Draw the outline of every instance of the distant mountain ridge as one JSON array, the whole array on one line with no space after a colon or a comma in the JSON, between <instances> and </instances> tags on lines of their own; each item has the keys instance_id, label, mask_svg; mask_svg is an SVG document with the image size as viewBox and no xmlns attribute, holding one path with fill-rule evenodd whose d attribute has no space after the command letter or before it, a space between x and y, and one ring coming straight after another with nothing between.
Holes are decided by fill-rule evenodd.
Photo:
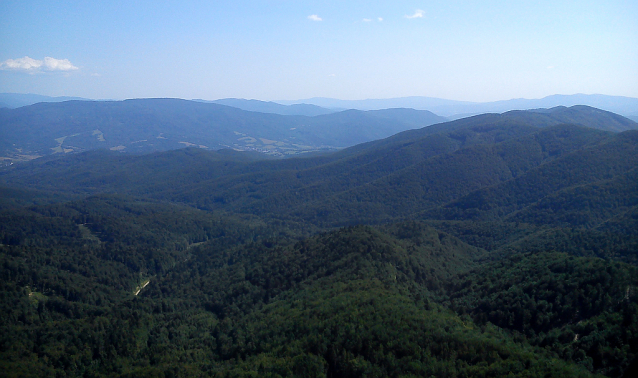
<instances>
[{"instance_id":1,"label":"distant mountain ridge","mask_svg":"<svg viewBox=\"0 0 638 378\"><path fill-rule=\"evenodd\" d=\"M575 94L573 95L553 95L538 99L514 99L490 102L473 102L449 100L437 98L416 96L384 99L350 100L342 100L327 98L314 98L289 101L275 101L281 104L290 105L298 103L312 104L330 108L350 108L362 110L372 110L385 108L404 107L431 111L436 114L447 117L458 118L482 113L495 112L500 113L513 110L526 110L540 108L549 108L559 106L585 105L613 112L625 116L635 116L638 112L638 98L625 97L621 96Z\"/></svg>"},{"instance_id":2,"label":"distant mountain ridge","mask_svg":"<svg viewBox=\"0 0 638 378\"><path fill-rule=\"evenodd\" d=\"M317 97L305 99L266 101L235 98L226 98L215 100L194 99L193 101L226 105L245 110L284 115L299 115L314 116L348 109L367 110L375 110L393 108L410 108L418 110L427 110L441 116L456 119L478 114L490 112L500 113L513 110L525 110L563 106L585 105L613 112L630 118L634 120L638 119L638 98L597 94L578 94L568 95L556 94L537 99L527 99L523 98L485 102L462 101L420 96L415 96L380 99L342 100L333 98ZM89 99L74 97L54 97L31 94L0 93L0 107L14 108L34 104L40 102L58 102L72 100L82 100L89 101Z\"/></svg>"},{"instance_id":3,"label":"distant mountain ridge","mask_svg":"<svg viewBox=\"0 0 638 378\"><path fill-rule=\"evenodd\" d=\"M373 112L353 110L314 116L284 115L247 111L224 105L176 99L138 99L121 101L69 101L57 103L40 103L15 109L0 109L0 157L22 160L54 153L78 152L103 148L128 152L143 153L195 146L213 150L225 148L261 152L277 156L285 156L315 151L328 151L382 138L410 129L422 127L447 120L428 111L404 110L393 109Z\"/></svg>"},{"instance_id":4,"label":"distant mountain ridge","mask_svg":"<svg viewBox=\"0 0 638 378\"><path fill-rule=\"evenodd\" d=\"M43 102L59 102L75 100L90 101L89 99L77 97L63 96L54 97L35 94L4 93L0 93L0 108L4 107L9 108L18 108L24 106L32 105L36 103Z\"/></svg>"},{"instance_id":5,"label":"distant mountain ridge","mask_svg":"<svg viewBox=\"0 0 638 378\"><path fill-rule=\"evenodd\" d=\"M269 102L251 99L252 100L232 98L226 98L212 101L200 100L193 100L203 102L214 103L233 107L248 111L286 115L290 115L315 116L328 114L336 112L341 110L327 109L316 105L304 104L300 104L284 105L273 102Z\"/></svg>"}]
</instances>

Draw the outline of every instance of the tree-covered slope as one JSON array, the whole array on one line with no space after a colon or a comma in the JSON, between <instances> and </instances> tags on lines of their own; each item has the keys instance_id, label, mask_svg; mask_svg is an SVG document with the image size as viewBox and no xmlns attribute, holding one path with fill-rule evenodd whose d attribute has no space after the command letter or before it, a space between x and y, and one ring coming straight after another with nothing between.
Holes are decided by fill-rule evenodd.
<instances>
[{"instance_id":1,"label":"tree-covered slope","mask_svg":"<svg viewBox=\"0 0 638 378\"><path fill-rule=\"evenodd\" d=\"M250 164L248 153L236 154L190 149L138 156L123 155L113 152L100 151L71 155L63 159L51 157L5 168L5 183L42 188L70 191L82 191L86 193L124 191L146 195L159 191L168 191L178 195L182 192L193 192L200 202L206 200L208 195L196 191L209 192L211 187L217 190L216 198L227 187L246 185L256 181L260 183L259 190L268 196L287 188L299 188L317 183L328 183L336 189L348 188L367 182L437 155L475 144L519 136L536 130L530 126L521 128L513 127L470 128L448 135L444 133L430 136L397 146L390 146L382 150L355 154L334 154L320 157L301 159L290 159ZM172 178L169 186L167 178ZM267 185L275 185L270 190Z\"/></svg>"},{"instance_id":2,"label":"tree-covered slope","mask_svg":"<svg viewBox=\"0 0 638 378\"><path fill-rule=\"evenodd\" d=\"M8 168L1 174L5 185L55 191L70 194L119 193L184 203L202 209L236 212L324 227L366 223L382 223L395 219L414 218L438 222L437 226L477 246L491 250L503 248L510 243L526 250L564 244L572 251L575 239L582 238L596 245L580 255L617 256L628 262L634 261L634 238L629 232L601 231L594 228L613 219L629 220L619 216L636 206L634 182L636 157L635 131L614 134L574 125L560 125L541 128L508 123L492 125L482 123L380 147L361 149L357 147L331 155L312 158L263 161L257 156L224 150L216 152L189 149L139 156L130 156L104 152L94 152L75 155L63 159L47 158ZM25 199L17 196L4 202L19 203ZM525 237L526 243L516 241Z\"/></svg>"},{"instance_id":3,"label":"tree-covered slope","mask_svg":"<svg viewBox=\"0 0 638 378\"><path fill-rule=\"evenodd\" d=\"M470 125L464 128L434 134L397 144L390 143L383 148L357 150L323 157L266 162L249 162L219 157L195 151L165 153L140 157L117 156L106 154L82 154L64 159L38 161L6 171L5 183L28 185L38 188L52 188L90 193L106 191L148 196L191 204L200 208L217 209L309 219L316 218L317 222L337 224L351 223L355 220L386 219L428 209L455 200L476 190L513 179L539 165L609 137L606 133L577 126L558 125L543 129L507 123L500 125Z\"/></svg>"},{"instance_id":4,"label":"tree-covered slope","mask_svg":"<svg viewBox=\"0 0 638 378\"><path fill-rule=\"evenodd\" d=\"M559 253L539 253L516 256L483 266L460 276L452 285L450 299L452 306L457 312L468 313L481 325L487 322L518 332L531 343L552 351L565 360L573 360L597 372L611 376L620 376L638 352L637 328L638 322L637 272L635 267L594 258L579 258Z\"/></svg>"},{"instance_id":5,"label":"tree-covered slope","mask_svg":"<svg viewBox=\"0 0 638 378\"><path fill-rule=\"evenodd\" d=\"M638 162L638 131L627 131L616 135L599 143L580 149L542 165L521 176L498 185L480 190L463 197L428 215L435 218L454 219L482 219L506 216L538 201L536 215L543 207L551 207L550 203L560 200L554 197L543 200L546 196L560 196L559 190L589 191L588 195L594 195L595 187L589 186L588 189L575 187L601 182L606 182L602 185L621 191L625 191L625 195L616 196L614 192L598 191L597 196L604 195L609 200L619 201L624 196L629 205L633 204L635 194L631 177L636 176L632 171ZM571 201L579 201L575 192L574 195L567 194ZM567 211L567 208L557 206L557 211ZM520 219L526 219L522 213Z\"/></svg>"},{"instance_id":6,"label":"tree-covered slope","mask_svg":"<svg viewBox=\"0 0 638 378\"><path fill-rule=\"evenodd\" d=\"M509 111L502 114L482 114L435 125L425 128L405 131L382 140L365 143L352 149L357 150L383 147L391 144L395 144L417 139L429 135L463 129L470 127L478 128L499 126L516 127L546 127L564 124L575 124L605 131L617 132L638 129L638 124L631 120L613 113L586 106L573 106L568 108L562 107L521 111Z\"/></svg>"},{"instance_id":7,"label":"tree-covered slope","mask_svg":"<svg viewBox=\"0 0 638 378\"><path fill-rule=\"evenodd\" d=\"M45 259L30 267L38 274L19 274L3 263L3 334L1 349L3 376L37 376L58 374L104 376L145 376L173 374L181 376L350 376L453 375L476 376L513 374L517 376L591 376L584 367L562 360L490 325L478 326L468 317L461 317L436 303L436 295L454 275L473 266L473 259L482 252L448 235L412 222L377 230L367 227L348 228L298 241L274 237L242 245L220 244L213 240L192 248L190 257L155 276L141 292L102 298L105 294L116 294L109 276L101 276L102 291L74 279L75 273L62 273L74 266L68 262L57 275L64 285L54 288L43 273L54 267L56 262ZM135 239L137 249L147 245L145 240ZM82 252L65 249L70 258ZM139 217L128 213L128 221L137 221Z\"/></svg>"}]
</instances>

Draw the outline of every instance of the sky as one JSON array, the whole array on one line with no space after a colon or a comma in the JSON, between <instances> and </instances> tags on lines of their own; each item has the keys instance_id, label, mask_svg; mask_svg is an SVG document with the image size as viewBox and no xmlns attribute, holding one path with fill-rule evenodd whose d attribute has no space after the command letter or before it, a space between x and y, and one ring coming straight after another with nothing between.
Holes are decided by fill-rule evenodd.
<instances>
[{"instance_id":1,"label":"sky","mask_svg":"<svg viewBox=\"0 0 638 378\"><path fill-rule=\"evenodd\" d=\"M124 1L58 1L2 0L0 4L0 92L31 93L53 96L72 96L96 99L163 97L210 100L233 97L271 101L321 97L357 99L423 96L478 102L523 98L539 98L554 94L599 94L638 97L638 0L573 1L547 0L423 1L331 1L294 0Z\"/></svg>"}]
</instances>

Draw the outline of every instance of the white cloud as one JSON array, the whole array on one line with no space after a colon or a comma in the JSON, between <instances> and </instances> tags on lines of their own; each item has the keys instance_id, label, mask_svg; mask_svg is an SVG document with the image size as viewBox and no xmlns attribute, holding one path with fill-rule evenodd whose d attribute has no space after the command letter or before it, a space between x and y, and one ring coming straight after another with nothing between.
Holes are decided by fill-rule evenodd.
<instances>
[{"instance_id":1,"label":"white cloud","mask_svg":"<svg viewBox=\"0 0 638 378\"><path fill-rule=\"evenodd\" d=\"M417 9L413 15L406 15L405 17L409 19L422 18L424 17L425 13L423 10Z\"/></svg>"},{"instance_id":2,"label":"white cloud","mask_svg":"<svg viewBox=\"0 0 638 378\"><path fill-rule=\"evenodd\" d=\"M322 21L322 18L315 14L308 16L308 20L309 19L313 21Z\"/></svg>"},{"instance_id":3,"label":"white cloud","mask_svg":"<svg viewBox=\"0 0 638 378\"><path fill-rule=\"evenodd\" d=\"M74 66L68 59L57 59L50 57L45 57L44 60L39 60L24 56L26 57L15 59L8 59L0 63L0 70L20 71L30 73L37 73L45 71L69 71L78 70L78 67Z\"/></svg>"},{"instance_id":4,"label":"white cloud","mask_svg":"<svg viewBox=\"0 0 638 378\"><path fill-rule=\"evenodd\" d=\"M381 22L383 21L383 18L382 17L378 17L378 21Z\"/></svg>"},{"instance_id":5,"label":"white cloud","mask_svg":"<svg viewBox=\"0 0 638 378\"><path fill-rule=\"evenodd\" d=\"M33 59L27 56L23 57L25 58L11 59L6 60L0 64L0 68L4 70L9 70L28 71L39 70L43 63L42 61Z\"/></svg>"},{"instance_id":6,"label":"white cloud","mask_svg":"<svg viewBox=\"0 0 638 378\"><path fill-rule=\"evenodd\" d=\"M366 22L370 22L373 20L366 18L365 18L361 21Z\"/></svg>"},{"instance_id":7,"label":"white cloud","mask_svg":"<svg viewBox=\"0 0 638 378\"><path fill-rule=\"evenodd\" d=\"M45 69L52 71L67 71L78 70L78 67L74 66L68 59L57 59L49 57L44 57L44 63Z\"/></svg>"}]
</instances>

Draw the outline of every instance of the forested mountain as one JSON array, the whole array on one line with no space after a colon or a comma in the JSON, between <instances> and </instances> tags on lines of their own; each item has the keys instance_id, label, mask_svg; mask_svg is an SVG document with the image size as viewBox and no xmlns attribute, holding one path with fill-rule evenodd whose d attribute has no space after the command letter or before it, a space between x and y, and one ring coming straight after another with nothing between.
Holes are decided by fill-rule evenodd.
<instances>
[{"instance_id":1,"label":"forested mountain","mask_svg":"<svg viewBox=\"0 0 638 378\"><path fill-rule=\"evenodd\" d=\"M61 189L83 193L112 192L149 196L159 199L182 202L206 209L223 209L287 219L291 217L326 225L379 222L424 211L453 211L453 202L469 195L482 196L479 190L503 183L506 189L533 202L564 188L609 179L634 167L636 155L635 132L630 131L614 135L575 125L553 125L565 120L589 119L587 124L614 130L620 125L631 126L631 121L588 108L570 109L559 108L549 112L515 112L511 114L479 116L402 133L367 146L357 146L331 156L283 161L239 162L216 153L188 150L133 157L102 152L76 155L68 159L36 161L7 172L6 183L23 183L39 189ZM457 219L447 215L435 215L437 219ZM522 184L530 194L515 190ZM568 179L572 174L586 174L581 178ZM500 192L494 195L500 199L510 196ZM552 174L552 182L540 178ZM579 170L580 166L588 166L588 171ZM516 204L523 204L523 199L515 199ZM464 212L472 208L462 204Z\"/></svg>"},{"instance_id":2,"label":"forested mountain","mask_svg":"<svg viewBox=\"0 0 638 378\"><path fill-rule=\"evenodd\" d=\"M0 374L7 376L138 376L299 377L406 376L476 377L493 376L552 377L624 376L638 355L638 170L638 131L632 121L587 106L483 115L399 133L387 138L316 157L275 159L253 152L188 148L134 156L105 150L46 157L0 169L0 314ZM403 108L362 114L373 119L419 121L420 114ZM361 112L345 112L313 117L333 124L361 116Z\"/></svg>"},{"instance_id":3,"label":"forested mountain","mask_svg":"<svg viewBox=\"0 0 638 378\"><path fill-rule=\"evenodd\" d=\"M230 98L211 101L197 100L194 101L210 102L233 107L248 111L286 115L291 115L314 116L328 114L336 112L338 110L332 110L314 105L304 104L282 105L277 103L257 100L251 100Z\"/></svg>"},{"instance_id":4,"label":"forested mountain","mask_svg":"<svg viewBox=\"0 0 638 378\"><path fill-rule=\"evenodd\" d=\"M20 160L57 153L67 153L98 149L108 149L125 152L142 153L175 149L191 146L214 150L224 148L263 152L274 156L285 156L314 151L333 150L385 137L407 129L423 127L446 120L426 111L391 110L378 112L347 111L313 117L271 114L247 111L223 105L174 99L140 99L121 101L70 101L59 103L40 103L15 109L0 109L0 132L3 136L0 145L1 157Z\"/></svg>"}]
</instances>

